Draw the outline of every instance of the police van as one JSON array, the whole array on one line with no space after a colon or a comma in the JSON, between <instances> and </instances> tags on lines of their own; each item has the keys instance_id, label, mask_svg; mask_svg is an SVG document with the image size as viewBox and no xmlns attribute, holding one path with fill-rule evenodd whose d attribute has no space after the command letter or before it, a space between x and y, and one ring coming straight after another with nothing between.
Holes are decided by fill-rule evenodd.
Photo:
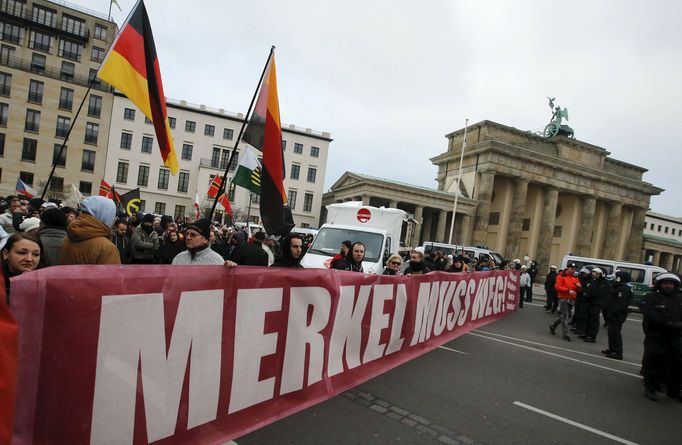
<instances>
[{"instance_id":1,"label":"police van","mask_svg":"<svg viewBox=\"0 0 682 445\"><path fill-rule=\"evenodd\" d=\"M503 260L502 254L483 247L466 246L447 244L428 241L421 246L426 254L440 250L445 255L452 255L453 257L459 255L477 259L479 261L487 261L491 258L498 266Z\"/></svg>"},{"instance_id":2,"label":"police van","mask_svg":"<svg viewBox=\"0 0 682 445\"><path fill-rule=\"evenodd\" d=\"M564 269L569 262L576 263L578 272L582 267L589 266L600 267L606 276L613 275L617 271L629 272L631 276L631 281L633 293L633 305L637 307L641 299L650 289L656 276L667 271L665 269L656 266L601 259L582 257L571 255L565 255L562 260L560 269Z\"/></svg>"}]
</instances>

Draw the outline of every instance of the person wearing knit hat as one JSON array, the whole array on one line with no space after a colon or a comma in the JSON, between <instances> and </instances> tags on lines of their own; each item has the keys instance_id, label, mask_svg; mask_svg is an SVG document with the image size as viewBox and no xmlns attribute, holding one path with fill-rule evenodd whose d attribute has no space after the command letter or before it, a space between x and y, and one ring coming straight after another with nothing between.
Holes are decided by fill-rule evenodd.
<instances>
[{"instance_id":1,"label":"person wearing knit hat","mask_svg":"<svg viewBox=\"0 0 682 445\"><path fill-rule=\"evenodd\" d=\"M42 257L41 260L45 266L53 266L57 264L61 254L61 250L67 235L66 233L67 219L66 215L60 209L56 207L47 207L41 214L41 227L38 233L39 238L43 245Z\"/></svg>"},{"instance_id":2,"label":"person wearing knit hat","mask_svg":"<svg viewBox=\"0 0 682 445\"><path fill-rule=\"evenodd\" d=\"M208 219L202 218L186 226L185 241L188 249L176 255L172 262L173 265L221 265L226 263L221 256L210 248L209 241L211 230L211 223Z\"/></svg>"},{"instance_id":3,"label":"person wearing knit hat","mask_svg":"<svg viewBox=\"0 0 682 445\"><path fill-rule=\"evenodd\" d=\"M24 220L19 227L22 232L28 233L32 231L37 231L40 227L40 222L41 222L40 218L35 217L31 217L24 219Z\"/></svg>"},{"instance_id":4,"label":"person wearing knit hat","mask_svg":"<svg viewBox=\"0 0 682 445\"><path fill-rule=\"evenodd\" d=\"M154 215L150 213L143 216L140 224L133 229L131 240L131 262L135 264L152 264L156 262L156 258L160 245L160 241L158 233L153 229Z\"/></svg>"},{"instance_id":5,"label":"person wearing knit hat","mask_svg":"<svg viewBox=\"0 0 682 445\"><path fill-rule=\"evenodd\" d=\"M111 228L116 212L116 207L113 201L105 197L99 196L90 196L81 201L81 214L67 226L67 238L64 242L58 264L62 265L83 264L120 264L120 257L117 247L110 241L111 235Z\"/></svg>"}]
</instances>

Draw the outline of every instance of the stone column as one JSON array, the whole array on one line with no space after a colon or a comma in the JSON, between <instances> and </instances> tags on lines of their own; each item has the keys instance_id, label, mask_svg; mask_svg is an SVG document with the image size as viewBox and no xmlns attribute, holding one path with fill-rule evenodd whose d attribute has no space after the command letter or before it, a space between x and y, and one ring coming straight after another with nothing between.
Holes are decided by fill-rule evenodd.
<instances>
[{"instance_id":1,"label":"stone column","mask_svg":"<svg viewBox=\"0 0 682 445\"><path fill-rule=\"evenodd\" d=\"M510 219L507 232L505 253L504 254L506 258L515 258L519 257L520 243L523 219L525 212L527 194L529 181L524 179L516 179L514 183L514 191Z\"/></svg>"},{"instance_id":2,"label":"stone column","mask_svg":"<svg viewBox=\"0 0 682 445\"><path fill-rule=\"evenodd\" d=\"M462 215L460 226L458 230L459 235L455 242L463 245L470 245L471 243L469 233L470 235L471 223L472 218L471 215L465 214L460 214Z\"/></svg>"},{"instance_id":3,"label":"stone column","mask_svg":"<svg viewBox=\"0 0 682 445\"><path fill-rule=\"evenodd\" d=\"M668 271L672 271L674 255L671 253L666 253L666 255L662 265L660 266L662 267Z\"/></svg>"},{"instance_id":4,"label":"stone column","mask_svg":"<svg viewBox=\"0 0 682 445\"><path fill-rule=\"evenodd\" d=\"M645 217L647 209L639 207L633 209L633 215L628 242L625 259L631 262L639 263L641 252L643 245L643 232L645 224Z\"/></svg>"},{"instance_id":5,"label":"stone column","mask_svg":"<svg viewBox=\"0 0 682 445\"><path fill-rule=\"evenodd\" d=\"M414 218L418 223L415 228L414 236L413 239L414 247L421 245L421 236L423 229L423 207L419 206L416 206L415 211Z\"/></svg>"},{"instance_id":6,"label":"stone column","mask_svg":"<svg viewBox=\"0 0 682 445\"><path fill-rule=\"evenodd\" d=\"M436 232L436 241L444 243L447 242L446 237L446 227L447 211L441 209L439 213Z\"/></svg>"},{"instance_id":7,"label":"stone column","mask_svg":"<svg viewBox=\"0 0 682 445\"><path fill-rule=\"evenodd\" d=\"M559 192L557 188L546 188L545 193L543 211L535 259L540 266L540 270L548 270L551 256L554 231L556 220L556 212L558 201L558 196Z\"/></svg>"},{"instance_id":8,"label":"stone column","mask_svg":"<svg viewBox=\"0 0 682 445\"><path fill-rule=\"evenodd\" d=\"M589 196L584 196L582 199L582 213L579 230L576 241L575 255L590 257L592 252L593 243L594 219L596 207L596 198Z\"/></svg>"},{"instance_id":9,"label":"stone column","mask_svg":"<svg viewBox=\"0 0 682 445\"><path fill-rule=\"evenodd\" d=\"M362 205L364 206L368 206L370 201L370 196L368 195L364 195L363 193L362 198Z\"/></svg>"},{"instance_id":10,"label":"stone column","mask_svg":"<svg viewBox=\"0 0 682 445\"><path fill-rule=\"evenodd\" d=\"M479 201L474 218L474 223L473 244L478 245L486 244L487 238L489 214L491 203L494 179L495 175L495 171L485 171L480 173L480 180L478 183L478 190L476 199Z\"/></svg>"},{"instance_id":11,"label":"stone column","mask_svg":"<svg viewBox=\"0 0 682 445\"><path fill-rule=\"evenodd\" d=\"M394 200L390 200L389 203L388 207L391 208L397 208L398 204L398 201Z\"/></svg>"},{"instance_id":12,"label":"stone column","mask_svg":"<svg viewBox=\"0 0 682 445\"><path fill-rule=\"evenodd\" d=\"M653 251L653 253L652 264L660 267L661 253L660 251Z\"/></svg>"},{"instance_id":13,"label":"stone column","mask_svg":"<svg viewBox=\"0 0 682 445\"><path fill-rule=\"evenodd\" d=\"M618 255L620 239L622 208L622 204L615 202L610 203L606 230L602 252L602 258L612 260L617 260L616 256Z\"/></svg>"}]
</instances>

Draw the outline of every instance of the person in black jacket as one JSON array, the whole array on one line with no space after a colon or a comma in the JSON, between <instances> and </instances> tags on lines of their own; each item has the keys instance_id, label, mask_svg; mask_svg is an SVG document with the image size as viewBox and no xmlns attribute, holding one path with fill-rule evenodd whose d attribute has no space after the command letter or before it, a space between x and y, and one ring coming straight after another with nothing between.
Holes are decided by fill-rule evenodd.
<instances>
[{"instance_id":1,"label":"person in black jacket","mask_svg":"<svg viewBox=\"0 0 682 445\"><path fill-rule=\"evenodd\" d=\"M682 375L682 294L680 290L681 279L673 273L662 273L655 278L655 290L647 293L640 303L639 307L643 315L643 329L645 334L644 345L644 354L642 362L642 373L644 378L645 396L648 400L657 401L656 390L660 388L661 380L666 380L667 395L682 402L682 395L680 391L680 379Z\"/></svg>"},{"instance_id":2,"label":"person in black jacket","mask_svg":"<svg viewBox=\"0 0 682 445\"><path fill-rule=\"evenodd\" d=\"M610 290L609 297L605 303L607 310L607 317L608 349L600 351L607 357L613 359L622 360L623 354L623 347L621 330L628 313L628 308L632 301L633 295L629 282L631 278L630 273L622 271L617 271L614 283Z\"/></svg>"},{"instance_id":3,"label":"person in black jacket","mask_svg":"<svg viewBox=\"0 0 682 445\"><path fill-rule=\"evenodd\" d=\"M299 234L290 234L281 239L281 254L277 256L274 262L270 267L301 268L300 261L301 262L303 241Z\"/></svg>"},{"instance_id":4,"label":"person in black jacket","mask_svg":"<svg viewBox=\"0 0 682 445\"><path fill-rule=\"evenodd\" d=\"M547 299L545 307L546 312L555 313L557 309L558 303L555 287L557 274L557 270L556 266L552 265L549 272L546 277L544 284L546 295L546 299Z\"/></svg>"},{"instance_id":5,"label":"person in black jacket","mask_svg":"<svg viewBox=\"0 0 682 445\"><path fill-rule=\"evenodd\" d=\"M159 263L162 264L171 264L176 255L183 251L187 249L185 241L179 239L179 234L175 231L169 231L165 240L160 248L158 253Z\"/></svg>"},{"instance_id":6,"label":"person in black jacket","mask_svg":"<svg viewBox=\"0 0 682 445\"><path fill-rule=\"evenodd\" d=\"M126 264L130 262L131 248L131 239L128 235L128 224L123 220L118 220L114 225L115 230L113 231L112 240L119 252L121 264Z\"/></svg>"},{"instance_id":7,"label":"person in black jacket","mask_svg":"<svg viewBox=\"0 0 682 445\"><path fill-rule=\"evenodd\" d=\"M341 270L356 272L363 272L362 262L363 262L365 254L365 247L363 243L358 241L354 243L344 259L339 261L335 264L334 269Z\"/></svg>"},{"instance_id":8,"label":"person in black jacket","mask_svg":"<svg viewBox=\"0 0 682 445\"><path fill-rule=\"evenodd\" d=\"M261 266L268 267L268 258L267 253L263 250L262 245L266 235L262 231L255 234L254 238L251 243L247 242L239 243L231 253L231 260L239 265Z\"/></svg>"},{"instance_id":9,"label":"person in black jacket","mask_svg":"<svg viewBox=\"0 0 682 445\"><path fill-rule=\"evenodd\" d=\"M403 271L403 275L416 275L425 274L431 272L433 269L428 265L424 259L424 255L421 251L414 249L410 254L410 259L406 267Z\"/></svg>"},{"instance_id":10,"label":"person in black jacket","mask_svg":"<svg viewBox=\"0 0 682 445\"><path fill-rule=\"evenodd\" d=\"M592 279L588 281L584 290L584 297L587 310L586 330L584 335L580 335L579 338L583 338L585 342L595 343L599 330L601 309L603 304L608 297L610 290L609 284L604 277L603 271L599 268L593 268L591 272Z\"/></svg>"}]
</instances>

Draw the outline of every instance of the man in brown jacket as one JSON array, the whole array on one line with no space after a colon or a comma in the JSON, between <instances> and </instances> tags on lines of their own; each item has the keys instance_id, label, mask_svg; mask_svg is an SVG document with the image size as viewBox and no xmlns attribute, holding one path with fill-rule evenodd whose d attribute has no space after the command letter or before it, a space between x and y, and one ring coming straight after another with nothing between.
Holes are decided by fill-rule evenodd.
<instances>
[{"instance_id":1,"label":"man in brown jacket","mask_svg":"<svg viewBox=\"0 0 682 445\"><path fill-rule=\"evenodd\" d=\"M64 265L87 264L120 264L120 257L117 247L110 241L111 235L111 226L114 220L116 212L116 207L113 201L105 197L99 196L91 196L81 202L81 213L67 228L67 238L63 245L59 264Z\"/></svg>"}]
</instances>

